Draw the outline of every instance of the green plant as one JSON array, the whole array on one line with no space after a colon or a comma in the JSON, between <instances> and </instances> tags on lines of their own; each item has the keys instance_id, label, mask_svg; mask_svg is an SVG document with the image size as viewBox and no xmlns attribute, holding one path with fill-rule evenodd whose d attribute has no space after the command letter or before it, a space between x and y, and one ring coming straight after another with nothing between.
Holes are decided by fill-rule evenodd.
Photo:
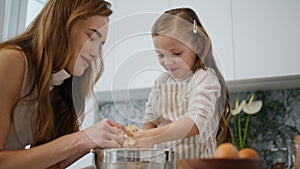
<instances>
[{"instance_id":1,"label":"green plant","mask_svg":"<svg viewBox=\"0 0 300 169\"><path fill-rule=\"evenodd\" d=\"M248 132L250 116L257 113L261 110L262 106L262 101L258 100L259 101L253 101L254 99L254 95L253 93L248 103L247 104L245 100L243 100L240 105L238 99L236 99L235 110L234 108L231 112L232 115L236 117L237 122L236 125L237 133L237 137L234 137L233 140L234 145L240 150L244 148L245 148L246 144L247 132ZM242 124L242 120L242 116L247 116L243 118L246 121L243 121L245 123L243 127Z\"/></svg>"}]
</instances>

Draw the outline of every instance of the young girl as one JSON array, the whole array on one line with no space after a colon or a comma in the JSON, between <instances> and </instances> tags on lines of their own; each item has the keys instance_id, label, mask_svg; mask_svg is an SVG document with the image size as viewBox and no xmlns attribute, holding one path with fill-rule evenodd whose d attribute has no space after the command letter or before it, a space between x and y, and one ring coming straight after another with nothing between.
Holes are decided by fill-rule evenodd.
<instances>
[{"instance_id":1,"label":"young girl","mask_svg":"<svg viewBox=\"0 0 300 169\"><path fill-rule=\"evenodd\" d=\"M48 168L52 166L62 168L66 167L89 152L93 148L106 148L121 147L123 140L119 135L120 131L115 128L125 128L121 125L106 118L83 131L79 131L87 97L92 91L95 82L101 74L103 69L103 62L101 56L101 49L106 39L107 32L108 16L112 13L109 3L103 0L49 0L44 8L24 33L0 44L0 168Z\"/></svg>"},{"instance_id":2,"label":"young girl","mask_svg":"<svg viewBox=\"0 0 300 169\"><path fill-rule=\"evenodd\" d=\"M230 113L230 108L228 92L224 79L221 74L216 65L212 51L212 47L210 39L197 16L193 10L189 8L180 8L167 11L157 19L152 28L152 35L155 48L158 55L158 59L160 63L167 72L162 74L155 82L148 99L146 106L146 113L144 121L143 130L136 134L137 140L136 147L152 147L156 144L158 148L171 148L175 151L177 159L190 158L204 158L211 157L218 144L231 141L231 135L228 124L228 120Z\"/></svg>"}]
</instances>

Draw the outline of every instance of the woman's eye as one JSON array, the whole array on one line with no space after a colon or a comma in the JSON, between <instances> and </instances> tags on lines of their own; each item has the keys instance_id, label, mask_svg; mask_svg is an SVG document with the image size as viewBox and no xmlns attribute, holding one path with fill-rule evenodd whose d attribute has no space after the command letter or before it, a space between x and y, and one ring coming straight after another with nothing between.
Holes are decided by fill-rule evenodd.
<instances>
[{"instance_id":1,"label":"woman's eye","mask_svg":"<svg viewBox=\"0 0 300 169\"><path fill-rule=\"evenodd\" d=\"M92 42L94 39L90 34L87 34L87 35Z\"/></svg>"}]
</instances>

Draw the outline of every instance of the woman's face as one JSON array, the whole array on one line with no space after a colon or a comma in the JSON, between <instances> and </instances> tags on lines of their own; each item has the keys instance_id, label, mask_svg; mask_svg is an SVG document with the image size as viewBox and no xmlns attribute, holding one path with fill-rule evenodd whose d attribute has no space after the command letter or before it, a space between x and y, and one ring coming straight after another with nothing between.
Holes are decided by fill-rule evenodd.
<instances>
[{"instance_id":1,"label":"woman's face","mask_svg":"<svg viewBox=\"0 0 300 169\"><path fill-rule=\"evenodd\" d=\"M101 16L93 16L83 20L79 20L75 28L75 35L74 42L72 42L73 46L72 47L74 56L68 64L66 68L70 73L76 76L81 76L84 72L91 64L92 62L96 61L99 56L100 58L100 51L102 47L105 42L107 36L108 26L107 27L108 21L107 17Z\"/></svg>"},{"instance_id":2,"label":"woman's face","mask_svg":"<svg viewBox=\"0 0 300 169\"><path fill-rule=\"evenodd\" d=\"M154 37L153 38L154 46L155 46L157 54L158 54L159 63L166 69L173 78L177 79L181 78L189 72L190 72L195 63L196 59L196 55L194 51L182 42L174 38L166 36L159 35Z\"/></svg>"}]
</instances>

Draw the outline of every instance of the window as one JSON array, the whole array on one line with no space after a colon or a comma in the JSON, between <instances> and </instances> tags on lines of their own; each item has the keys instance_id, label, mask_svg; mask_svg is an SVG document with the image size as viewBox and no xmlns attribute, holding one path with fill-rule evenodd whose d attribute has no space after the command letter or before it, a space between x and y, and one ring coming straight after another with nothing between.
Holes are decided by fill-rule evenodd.
<instances>
[{"instance_id":1,"label":"window","mask_svg":"<svg viewBox=\"0 0 300 169\"><path fill-rule=\"evenodd\" d=\"M47 0L1 0L0 3L0 41L2 41L13 37L23 32L25 29L32 21L44 6Z\"/></svg>"},{"instance_id":2,"label":"window","mask_svg":"<svg viewBox=\"0 0 300 169\"><path fill-rule=\"evenodd\" d=\"M27 9L26 18L25 27L27 27L33 20L38 14L41 11L45 4L47 0L26 0L28 1L27 5Z\"/></svg>"}]
</instances>

